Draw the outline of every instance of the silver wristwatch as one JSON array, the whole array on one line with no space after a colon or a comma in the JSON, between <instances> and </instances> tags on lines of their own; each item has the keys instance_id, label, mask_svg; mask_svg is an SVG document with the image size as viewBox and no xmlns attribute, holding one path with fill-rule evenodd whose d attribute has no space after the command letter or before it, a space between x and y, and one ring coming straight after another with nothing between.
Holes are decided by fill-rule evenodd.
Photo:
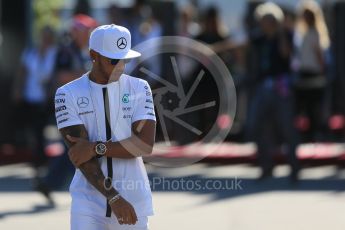
<instances>
[{"instance_id":1,"label":"silver wristwatch","mask_svg":"<svg viewBox=\"0 0 345 230\"><path fill-rule=\"evenodd\" d=\"M95 146L95 151L98 157L100 157L104 156L107 150L107 148L105 144L101 142L97 142Z\"/></svg>"}]
</instances>

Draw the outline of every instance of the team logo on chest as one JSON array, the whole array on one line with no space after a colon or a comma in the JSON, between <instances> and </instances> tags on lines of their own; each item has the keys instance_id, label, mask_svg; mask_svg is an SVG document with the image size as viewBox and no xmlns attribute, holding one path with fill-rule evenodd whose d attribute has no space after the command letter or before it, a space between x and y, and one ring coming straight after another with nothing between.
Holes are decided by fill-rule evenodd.
<instances>
[{"instance_id":1,"label":"team logo on chest","mask_svg":"<svg viewBox=\"0 0 345 230\"><path fill-rule=\"evenodd\" d=\"M124 103L128 103L129 101L129 94L124 94L122 98L122 102Z\"/></svg>"},{"instance_id":2,"label":"team logo on chest","mask_svg":"<svg viewBox=\"0 0 345 230\"><path fill-rule=\"evenodd\" d=\"M79 108L84 108L88 106L89 104L89 99L86 97L79 97L77 101L77 102Z\"/></svg>"}]
</instances>

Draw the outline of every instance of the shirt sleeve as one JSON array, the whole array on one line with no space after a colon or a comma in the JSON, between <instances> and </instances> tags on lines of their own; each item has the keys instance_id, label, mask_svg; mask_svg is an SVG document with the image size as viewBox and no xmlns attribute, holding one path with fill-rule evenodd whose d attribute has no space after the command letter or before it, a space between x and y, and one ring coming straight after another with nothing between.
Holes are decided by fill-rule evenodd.
<instances>
[{"instance_id":1,"label":"shirt sleeve","mask_svg":"<svg viewBox=\"0 0 345 230\"><path fill-rule=\"evenodd\" d=\"M151 89L147 81L141 80L140 80L138 85L137 92L135 97L136 101L134 111L132 118L132 123L133 123L139 120L152 120L156 121L153 98Z\"/></svg>"},{"instance_id":2,"label":"shirt sleeve","mask_svg":"<svg viewBox=\"0 0 345 230\"><path fill-rule=\"evenodd\" d=\"M72 98L71 96L66 89L62 88L60 88L56 91L55 98L55 113L57 125L58 129L60 129L70 126L76 125L83 124L83 123L78 114L78 112L75 108L73 104Z\"/></svg>"}]
</instances>

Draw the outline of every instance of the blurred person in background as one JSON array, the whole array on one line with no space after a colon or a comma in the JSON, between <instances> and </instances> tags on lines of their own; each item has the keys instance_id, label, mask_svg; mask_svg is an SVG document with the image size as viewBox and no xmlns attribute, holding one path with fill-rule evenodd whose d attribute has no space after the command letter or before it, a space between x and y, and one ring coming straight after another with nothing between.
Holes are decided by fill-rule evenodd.
<instances>
[{"instance_id":1,"label":"blurred person in background","mask_svg":"<svg viewBox=\"0 0 345 230\"><path fill-rule=\"evenodd\" d=\"M177 25L178 30L177 31L177 35L189 38L193 38L197 36L200 32L200 25L196 22L194 20L197 16L197 11L193 5L187 5L181 9L178 22ZM177 61L179 68L180 74L183 79L187 79L191 77L191 73L194 69L196 64L196 61L184 55L178 55L177 57Z\"/></svg>"},{"instance_id":2,"label":"blurred person in background","mask_svg":"<svg viewBox=\"0 0 345 230\"><path fill-rule=\"evenodd\" d=\"M72 19L72 24L70 30L70 34L64 34L57 51L57 55L54 64L54 76L50 82L49 106L48 113L50 125L56 125L54 103L54 93L58 87L79 77L80 74L88 70L92 64L91 58L89 56L89 47L88 49L89 36L93 28L95 28L98 24L96 20L87 15L81 14L77 14ZM57 132L53 135L58 137L51 143L51 147L55 148L55 152L60 151L61 153L50 159L47 172L35 181L34 188L45 196L50 204L55 204L51 195L51 191L58 189L64 186L69 177L73 174L74 168L69 160L66 148L60 148L59 146L63 147L63 141L57 130L54 130Z\"/></svg>"},{"instance_id":3,"label":"blurred person in background","mask_svg":"<svg viewBox=\"0 0 345 230\"><path fill-rule=\"evenodd\" d=\"M44 147L45 141L43 133L44 128L47 123L48 114L47 109L49 104L47 94L48 88L48 84L52 77L53 73L56 55L55 34L54 30L49 26L45 26L39 31L38 42L34 46L28 47L23 51L20 62L19 72L14 84L13 93L14 91L14 102L17 108L15 112L17 128L15 130L22 132L25 128L29 128L31 135L26 138L32 140L34 144L29 144L34 155L33 164L36 170L35 178L37 178L40 173L38 169L46 163L47 158L44 152Z\"/></svg>"},{"instance_id":4,"label":"blurred person in background","mask_svg":"<svg viewBox=\"0 0 345 230\"><path fill-rule=\"evenodd\" d=\"M58 49L57 57L55 65L55 78L54 87L52 91L55 92L54 89L75 79L87 70L89 69L92 64L89 55L88 44L90 32L98 25L98 22L90 16L82 14L78 14L73 17L72 22L71 28L69 34L65 34Z\"/></svg>"},{"instance_id":5,"label":"blurred person in background","mask_svg":"<svg viewBox=\"0 0 345 230\"><path fill-rule=\"evenodd\" d=\"M209 45L210 45L223 41L228 37L228 31L227 29L221 21L219 16L219 12L217 8L215 6L211 6L205 10L202 16L201 29L200 33L194 38Z\"/></svg>"},{"instance_id":6,"label":"blurred person in background","mask_svg":"<svg viewBox=\"0 0 345 230\"><path fill-rule=\"evenodd\" d=\"M107 10L107 14L108 20L110 24L121 25L123 25L125 22L125 17L126 13L119 7L115 4L111 4L108 8Z\"/></svg>"},{"instance_id":7,"label":"blurred person in background","mask_svg":"<svg viewBox=\"0 0 345 230\"><path fill-rule=\"evenodd\" d=\"M177 26L178 30L178 35L180 36L189 37L193 37L197 36L200 32L200 26L197 22L193 21L197 18L197 11L193 5L187 5L181 9L179 17L179 21Z\"/></svg>"},{"instance_id":8,"label":"blurred person in background","mask_svg":"<svg viewBox=\"0 0 345 230\"><path fill-rule=\"evenodd\" d=\"M124 23L133 33L132 38L132 42L133 46L135 46L142 42L151 38L161 36L162 30L160 25L156 18L153 14L152 9L148 4L146 0L135 0L134 5L130 11L129 15L126 18Z\"/></svg>"},{"instance_id":9,"label":"blurred person in background","mask_svg":"<svg viewBox=\"0 0 345 230\"><path fill-rule=\"evenodd\" d=\"M283 26L284 30L288 31L290 33L294 34L295 27L296 23L296 15L295 11L293 11L289 9L284 8L283 11L284 15Z\"/></svg>"},{"instance_id":10,"label":"blurred person in background","mask_svg":"<svg viewBox=\"0 0 345 230\"><path fill-rule=\"evenodd\" d=\"M201 32L199 23L195 20L198 18L198 9L194 5L189 3L181 8L178 13L178 17L175 23L177 30L176 35L179 36L192 39L197 36ZM186 55L190 51L190 47L187 47L181 44L176 51L174 58L176 58L176 63L178 67L178 71L181 79L183 83L189 83L193 81L195 77L193 74L195 69L198 65L197 61ZM173 140L180 144L189 143L193 142L195 139L193 136L186 132L185 128L181 126L174 125L168 121L165 121L165 125L166 125ZM187 114L184 114L184 121L188 121L187 123L191 124L192 121L195 120L195 115L191 113ZM168 104L167 99L163 99L163 103L168 109ZM176 76L169 76L165 75L164 78L169 78L175 79ZM172 62L172 56L169 57L169 62ZM179 102L172 95L173 100ZM172 71L166 70L168 72L173 73L173 69Z\"/></svg>"},{"instance_id":11,"label":"blurred person in background","mask_svg":"<svg viewBox=\"0 0 345 230\"><path fill-rule=\"evenodd\" d=\"M287 148L287 156L291 169L290 177L292 181L297 181L299 167L295 152L298 140L293 124L293 99L290 87L290 59L292 51L292 34L283 30L282 24L284 15L280 7L273 3L268 2L259 5L255 10L255 16L259 24L259 29L253 35L250 42L249 53L250 64L248 68L251 72L253 76L249 76L254 87L253 97L250 102L248 127L251 137L256 143L258 147L258 162L262 169L261 179L272 176L274 165L272 152L275 141L283 142ZM275 140L276 136L280 139Z\"/></svg>"},{"instance_id":12,"label":"blurred person in background","mask_svg":"<svg viewBox=\"0 0 345 230\"><path fill-rule=\"evenodd\" d=\"M298 8L298 20L296 25L294 37L295 53L292 66L297 76L295 83L297 111L299 115L305 115L309 121L309 128L306 134L304 141L308 142L321 140L324 133L327 122L324 113L325 91L327 83L326 72L326 62L325 55L330 45L330 41L326 24L320 6L314 1L303 1Z\"/></svg>"},{"instance_id":13,"label":"blurred person in background","mask_svg":"<svg viewBox=\"0 0 345 230\"><path fill-rule=\"evenodd\" d=\"M198 88L195 92L195 94L191 100L193 105L197 105L213 101L217 102L215 107L205 108L193 116L195 116L193 120L198 120L198 126L204 133L208 133L212 127L217 118L218 113L216 107L219 106L219 99L218 88L215 80L210 72L206 69L204 65L198 64L194 69L192 73L189 85L192 85L202 68L205 72L205 73L199 84ZM201 30L199 34L193 38L203 43L212 48L212 45L227 40L228 36L227 30L222 23L220 19L218 9L214 6L210 6L203 12L201 20Z\"/></svg>"},{"instance_id":14,"label":"blurred person in background","mask_svg":"<svg viewBox=\"0 0 345 230\"><path fill-rule=\"evenodd\" d=\"M246 62L245 53L247 45L247 35L241 29L235 29L231 35L229 32L229 28L226 27L220 19L218 9L212 6L207 9L203 19L202 20L202 31L199 35L195 37L198 40L207 44L210 49L211 49L219 56L230 71L236 88L237 100L236 115L234 119L230 135L228 135L227 139L235 140L235 139L239 140L243 134L243 128L246 115L247 94L244 89L245 75L245 60ZM210 87L209 83L214 84L209 76L208 82L204 89L208 94L205 98L209 97L211 90L211 95L218 96L215 92L218 88L216 86ZM208 114L207 111L204 115L204 120L202 122L208 121L207 129L213 120L207 119L210 115L216 117L214 112Z\"/></svg>"},{"instance_id":15,"label":"blurred person in background","mask_svg":"<svg viewBox=\"0 0 345 230\"><path fill-rule=\"evenodd\" d=\"M153 13L152 9L147 0L135 0L133 6L130 10L128 15L126 15L123 25L131 31L132 31L132 46L134 47L150 39L155 38L162 36L162 28L160 23ZM153 88L156 81L151 78L147 77L140 72L135 68L141 61L141 66L160 76L161 74L161 57L157 55L154 55L142 63L140 58L127 64L125 72L138 76L143 76L141 77L148 81ZM154 45L151 50L152 53L158 53L159 45Z\"/></svg>"}]
</instances>

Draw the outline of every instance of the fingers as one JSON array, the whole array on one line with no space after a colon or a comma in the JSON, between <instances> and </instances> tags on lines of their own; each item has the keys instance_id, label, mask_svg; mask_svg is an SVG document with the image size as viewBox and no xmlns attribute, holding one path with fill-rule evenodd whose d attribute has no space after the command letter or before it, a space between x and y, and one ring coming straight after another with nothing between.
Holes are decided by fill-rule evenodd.
<instances>
[{"instance_id":1,"label":"fingers","mask_svg":"<svg viewBox=\"0 0 345 230\"><path fill-rule=\"evenodd\" d=\"M126 222L125 220L125 224L132 225L132 219L130 215L131 214L127 214L127 216L125 218Z\"/></svg>"},{"instance_id":2,"label":"fingers","mask_svg":"<svg viewBox=\"0 0 345 230\"><path fill-rule=\"evenodd\" d=\"M130 204L125 200L121 198L121 199L116 202L118 203L113 203L113 205L111 206L116 217L120 225L126 224L131 225L135 225L138 220L136 213L132 205Z\"/></svg>"},{"instance_id":3,"label":"fingers","mask_svg":"<svg viewBox=\"0 0 345 230\"><path fill-rule=\"evenodd\" d=\"M133 221L130 213L126 213L126 214L119 218L118 219L119 224L122 225L124 224L131 225L133 224Z\"/></svg>"},{"instance_id":4,"label":"fingers","mask_svg":"<svg viewBox=\"0 0 345 230\"><path fill-rule=\"evenodd\" d=\"M77 154L70 149L68 152L68 155L70 160L75 167L78 168L81 164L80 160Z\"/></svg>"},{"instance_id":5,"label":"fingers","mask_svg":"<svg viewBox=\"0 0 345 230\"><path fill-rule=\"evenodd\" d=\"M136 223L138 220L136 213L133 207L131 213L131 214L133 222L132 221L133 225L136 224Z\"/></svg>"},{"instance_id":6,"label":"fingers","mask_svg":"<svg viewBox=\"0 0 345 230\"><path fill-rule=\"evenodd\" d=\"M127 215L128 219L128 224L132 225L136 224L137 220L137 217L135 211L133 207L131 207L128 211L128 217Z\"/></svg>"},{"instance_id":7,"label":"fingers","mask_svg":"<svg viewBox=\"0 0 345 230\"><path fill-rule=\"evenodd\" d=\"M131 210L128 210L127 218L129 226L130 225L136 224L135 223L135 221L133 217L132 212Z\"/></svg>"},{"instance_id":8,"label":"fingers","mask_svg":"<svg viewBox=\"0 0 345 230\"><path fill-rule=\"evenodd\" d=\"M116 217L119 224L122 225L127 223L127 221L125 213L123 211L123 210L120 212L115 211L114 213Z\"/></svg>"},{"instance_id":9,"label":"fingers","mask_svg":"<svg viewBox=\"0 0 345 230\"><path fill-rule=\"evenodd\" d=\"M128 220L126 216L126 215L121 216L123 215L120 216L122 217L117 217L117 219L120 225L127 224L128 224Z\"/></svg>"},{"instance_id":10,"label":"fingers","mask_svg":"<svg viewBox=\"0 0 345 230\"><path fill-rule=\"evenodd\" d=\"M132 225L136 224L137 220L137 217L134 210L127 210L126 214L119 215L119 217L117 217L117 219L120 225L126 224L128 225Z\"/></svg>"},{"instance_id":11,"label":"fingers","mask_svg":"<svg viewBox=\"0 0 345 230\"><path fill-rule=\"evenodd\" d=\"M124 220L121 216L119 219L118 217L118 221L120 225L123 225L124 224Z\"/></svg>"},{"instance_id":12,"label":"fingers","mask_svg":"<svg viewBox=\"0 0 345 230\"><path fill-rule=\"evenodd\" d=\"M70 152L69 153L69 158L73 165L78 168L79 166L78 160L76 159L75 155Z\"/></svg>"},{"instance_id":13,"label":"fingers","mask_svg":"<svg viewBox=\"0 0 345 230\"><path fill-rule=\"evenodd\" d=\"M76 137L73 137L69 135L66 135L66 137L69 141L74 142L78 142L80 138Z\"/></svg>"}]
</instances>

